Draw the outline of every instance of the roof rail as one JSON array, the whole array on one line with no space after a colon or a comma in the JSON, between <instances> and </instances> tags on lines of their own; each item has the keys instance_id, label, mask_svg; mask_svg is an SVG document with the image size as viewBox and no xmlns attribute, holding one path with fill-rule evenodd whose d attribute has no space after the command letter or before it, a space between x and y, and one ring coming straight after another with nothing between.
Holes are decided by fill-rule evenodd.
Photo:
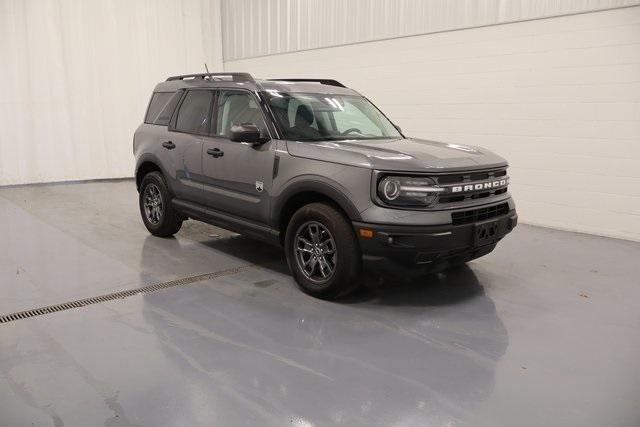
<instances>
[{"instance_id":1,"label":"roof rail","mask_svg":"<svg viewBox=\"0 0 640 427\"><path fill-rule=\"evenodd\" d=\"M313 82L328 85L340 87L347 87L339 82L335 80L331 79L316 79L294 78L281 78L279 79L267 79L270 81L278 81L301 82Z\"/></svg>"},{"instance_id":2,"label":"roof rail","mask_svg":"<svg viewBox=\"0 0 640 427\"><path fill-rule=\"evenodd\" d=\"M173 76L169 77L166 81L171 81L189 79L191 78L196 79L208 79L213 80L218 77L231 77L234 82L253 82L255 81L252 76L248 73L238 72L230 72L226 73L212 73L192 74Z\"/></svg>"}]
</instances>

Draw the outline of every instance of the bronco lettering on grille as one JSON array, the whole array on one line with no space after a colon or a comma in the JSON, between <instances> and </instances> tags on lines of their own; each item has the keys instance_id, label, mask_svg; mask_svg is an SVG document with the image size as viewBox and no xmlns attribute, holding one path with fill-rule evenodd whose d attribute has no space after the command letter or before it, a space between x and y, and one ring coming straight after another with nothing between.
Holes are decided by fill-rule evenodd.
<instances>
[{"instance_id":1,"label":"bronco lettering on grille","mask_svg":"<svg viewBox=\"0 0 640 427\"><path fill-rule=\"evenodd\" d=\"M456 186L451 187L451 192L456 193L474 191L478 191L488 189L493 189L508 185L506 179L502 179L500 180L492 181L480 183L472 184L468 184Z\"/></svg>"}]
</instances>

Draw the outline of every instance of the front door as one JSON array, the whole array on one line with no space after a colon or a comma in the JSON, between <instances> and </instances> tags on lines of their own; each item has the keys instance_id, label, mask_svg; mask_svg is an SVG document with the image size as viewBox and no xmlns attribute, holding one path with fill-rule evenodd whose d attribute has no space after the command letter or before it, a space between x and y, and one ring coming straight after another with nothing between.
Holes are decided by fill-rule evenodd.
<instances>
[{"instance_id":1,"label":"front door","mask_svg":"<svg viewBox=\"0 0 640 427\"><path fill-rule=\"evenodd\" d=\"M203 137L203 158L202 162L205 203L213 209L231 214L260 223L267 223L269 216L269 196L271 189L273 166L275 155L275 140L259 145L235 142L228 139L232 124L253 123L266 135L268 134L263 115L254 94L248 91L238 90L219 90L215 104L213 125L210 136Z\"/></svg>"}]
</instances>

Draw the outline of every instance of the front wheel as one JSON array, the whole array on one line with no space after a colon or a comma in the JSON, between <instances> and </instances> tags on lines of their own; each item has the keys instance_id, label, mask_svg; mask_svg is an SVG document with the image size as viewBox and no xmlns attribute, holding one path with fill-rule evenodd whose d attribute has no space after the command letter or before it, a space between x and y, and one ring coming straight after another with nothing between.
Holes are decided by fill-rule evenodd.
<instances>
[{"instance_id":1,"label":"front wheel","mask_svg":"<svg viewBox=\"0 0 640 427\"><path fill-rule=\"evenodd\" d=\"M344 215L332 206L324 203L312 203L299 209L292 217L287 228L285 240L287 260L290 268L297 283L304 292L316 297L326 299L333 299L347 294L355 290L361 283L362 268L361 253L357 240L350 223Z\"/></svg>"},{"instance_id":2,"label":"front wheel","mask_svg":"<svg viewBox=\"0 0 640 427\"><path fill-rule=\"evenodd\" d=\"M177 213L171 204L170 194L163 177L159 172L152 172L144 176L140 186L139 199L140 212L144 223L146 227L153 235L161 237L168 237L178 232L182 225L183 219L179 213Z\"/></svg>"}]
</instances>

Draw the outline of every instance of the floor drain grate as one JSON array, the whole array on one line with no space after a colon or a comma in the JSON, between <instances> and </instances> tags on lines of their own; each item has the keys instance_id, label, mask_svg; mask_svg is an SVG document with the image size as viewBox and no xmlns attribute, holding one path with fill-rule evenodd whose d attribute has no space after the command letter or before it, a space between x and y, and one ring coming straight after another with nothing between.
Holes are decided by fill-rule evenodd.
<instances>
[{"instance_id":1,"label":"floor drain grate","mask_svg":"<svg viewBox=\"0 0 640 427\"><path fill-rule=\"evenodd\" d=\"M0 316L0 324L28 318L82 307L118 299L121 299L140 294L149 293L173 287L186 285L196 282L218 278L224 276L233 275L254 267L254 265L248 265L205 274L187 277L134 289L126 290L89 298L42 307Z\"/></svg>"}]
</instances>

